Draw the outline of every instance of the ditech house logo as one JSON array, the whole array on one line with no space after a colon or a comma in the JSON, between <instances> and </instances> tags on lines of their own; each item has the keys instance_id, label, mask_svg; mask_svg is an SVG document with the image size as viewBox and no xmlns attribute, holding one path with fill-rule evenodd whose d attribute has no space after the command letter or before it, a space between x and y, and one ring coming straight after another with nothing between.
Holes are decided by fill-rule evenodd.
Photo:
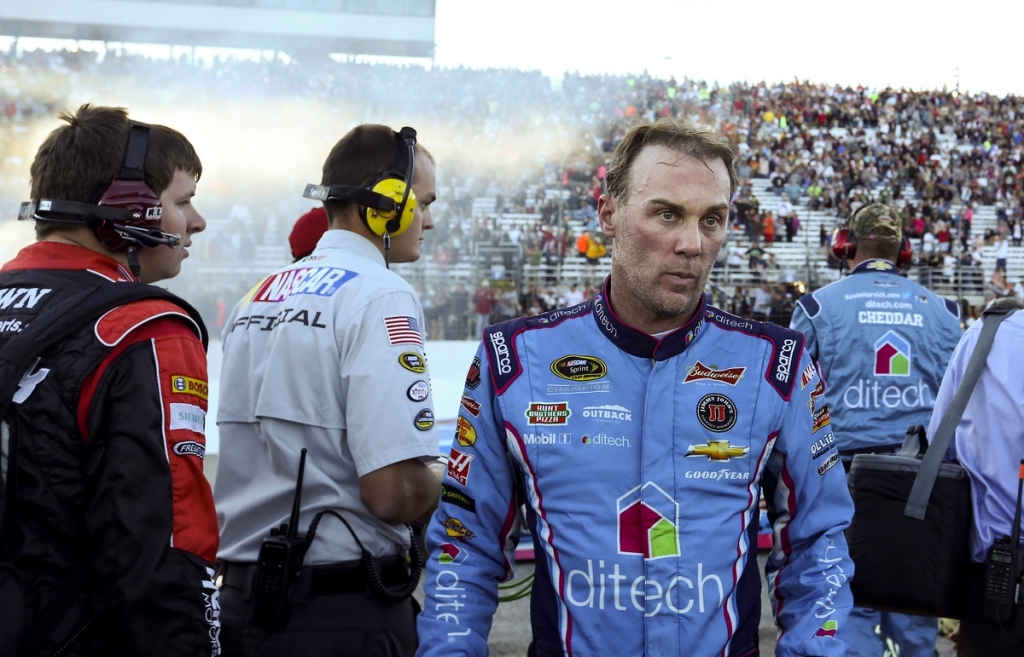
<instances>
[{"instance_id":1,"label":"ditech house logo","mask_svg":"<svg viewBox=\"0 0 1024 657\"><path fill-rule=\"evenodd\" d=\"M467 552L463 549L451 543L442 543L440 546L439 563L446 565L455 565L460 564L466 560Z\"/></svg>"},{"instance_id":2,"label":"ditech house logo","mask_svg":"<svg viewBox=\"0 0 1024 657\"><path fill-rule=\"evenodd\" d=\"M638 554L650 559L680 556L678 530L679 505L668 494L652 482L648 482L629 491L617 500L618 550L619 554Z\"/></svg>"},{"instance_id":3,"label":"ditech house logo","mask_svg":"<svg viewBox=\"0 0 1024 657\"><path fill-rule=\"evenodd\" d=\"M902 336L890 330L875 342L875 362L874 375L879 376L910 376L911 346Z\"/></svg>"}]
</instances>

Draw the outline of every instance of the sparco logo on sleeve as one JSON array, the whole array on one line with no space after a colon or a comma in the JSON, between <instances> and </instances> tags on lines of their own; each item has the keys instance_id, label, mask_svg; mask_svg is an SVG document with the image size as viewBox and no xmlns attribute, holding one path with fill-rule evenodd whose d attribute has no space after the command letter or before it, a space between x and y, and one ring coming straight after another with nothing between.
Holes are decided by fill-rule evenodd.
<instances>
[{"instance_id":1,"label":"sparco logo on sleeve","mask_svg":"<svg viewBox=\"0 0 1024 657\"><path fill-rule=\"evenodd\" d=\"M782 381L788 380L790 375L793 357L797 342L796 340L788 338L784 340L780 354L776 371L776 378Z\"/></svg>"},{"instance_id":2,"label":"sparco logo on sleeve","mask_svg":"<svg viewBox=\"0 0 1024 657\"><path fill-rule=\"evenodd\" d=\"M509 349L503 334L496 332L489 336L490 341L496 360L499 375L506 375L511 373L512 369Z\"/></svg>"}]
</instances>

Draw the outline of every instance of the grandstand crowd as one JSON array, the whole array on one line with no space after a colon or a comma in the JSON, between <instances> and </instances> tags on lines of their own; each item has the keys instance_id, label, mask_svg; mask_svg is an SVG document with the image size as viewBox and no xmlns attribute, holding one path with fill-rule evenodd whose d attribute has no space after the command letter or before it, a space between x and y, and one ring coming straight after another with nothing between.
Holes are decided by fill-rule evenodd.
<instances>
[{"instance_id":1,"label":"grandstand crowd","mask_svg":"<svg viewBox=\"0 0 1024 657\"><path fill-rule=\"evenodd\" d=\"M437 227L427 234L422 262L398 268L422 292L430 339L475 338L483 324L581 301L595 292L608 270L610 247L597 229L596 205L603 188L607 157L632 122L666 116L682 117L723 134L740 155L741 188L731 215L731 237L709 289L715 303L733 312L786 324L797 296L837 278L839 269L828 248L832 229L860 205L878 198L900 210L916 253L910 275L962 304L968 321L988 299L1024 294L1024 168L1024 98L944 90L868 89L805 82L716 84L684 78L568 75L557 83L535 71L448 69L286 58L198 61L187 55L166 59L143 57L112 47L101 57L91 51L23 51L14 46L0 57L0 222L13 221L28 189L28 163L34 154L31 127L52 121L60 111L86 101L175 104L216 118L223 99L267 108L267 132L288 130L273 120L277 100L331 109L338 125L317 126L329 144L357 121L414 125L439 162L439 200L433 207ZM246 183L201 191L200 205L211 228L197 243L183 283L212 326L221 324L230 305L264 274L287 261L286 236L293 221L309 208L293 176L281 174L280 184ZM248 164L272 169L274 157Z\"/></svg>"}]
</instances>

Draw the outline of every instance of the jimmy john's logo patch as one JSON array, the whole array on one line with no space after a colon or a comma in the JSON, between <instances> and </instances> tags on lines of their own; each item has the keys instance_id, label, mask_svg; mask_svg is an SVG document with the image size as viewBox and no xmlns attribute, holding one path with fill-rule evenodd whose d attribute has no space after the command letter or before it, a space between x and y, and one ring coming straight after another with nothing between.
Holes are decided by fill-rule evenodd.
<instances>
[{"instance_id":1,"label":"jimmy john's logo patch","mask_svg":"<svg viewBox=\"0 0 1024 657\"><path fill-rule=\"evenodd\" d=\"M718 433L728 431L735 425L737 418L736 406L730 398L720 394L710 394L705 396L697 403L696 412L699 420L704 427L713 432Z\"/></svg>"},{"instance_id":2,"label":"jimmy john's logo patch","mask_svg":"<svg viewBox=\"0 0 1024 657\"><path fill-rule=\"evenodd\" d=\"M524 413L527 419L527 425L566 425L568 419L571 415L571 411L568 406L568 402L557 402L547 403L531 402Z\"/></svg>"},{"instance_id":3,"label":"jimmy john's logo patch","mask_svg":"<svg viewBox=\"0 0 1024 657\"><path fill-rule=\"evenodd\" d=\"M434 415L431 409L425 408L420 411L415 418L414 423L417 429L422 431L426 431L430 429L434 426Z\"/></svg>"},{"instance_id":4,"label":"jimmy john's logo patch","mask_svg":"<svg viewBox=\"0 0 1024 657\"><path fill-rule=\"evenodd\" d=\"M465 395L461 399L461 405L468 413L474 417L478 417L481 406L479 402Z\"/></svg>"},{"instance_id":5,"label":"jimmy john's logo patch","mask_svg":"<svg viewBox=\"0 0 1024 657\"><path fill-rule=\"evenodd\" d=\"M424 373L426 370L426 362L423 356L414 352L405 352L399 355L398 360L399 364L404 368L412 372L420 374Z\"/></svg>"},{"instance_id":6,"label":"jimmy john's logo patch","mask_svg":"<svg viewBox=\"0 0 1024 657\"><path fill-rule=\"evenodd\" d=\"M419 380L410 385L407 391L407 395L410 400L414 402L421 402L427 398L430 390L428 384L423 380Z\"/></svg>"},{"instance_id":7,"label":"jimmy john's logo patch","mask_svg":"<svg viewBox=\"0 0 1024 657\"><path fill-rule=\"evenodd\" d=\"M602 378L608 373L606 362L593 356L573 355L568 355L550 363L550 369L553 374L563 379L574 381L589 381Z\"/></svg>"},{"instance_id":8,"label":"jimmy john's logo patch","mask_svg":"<svg viewBox=\"0 0 1024 657\"><path fill-rule=\"evenodd\" d=\"M465 384L466 388L471 389L476 389L481 382L481 362L479 358L474 357L468 372Z\"/></svg>"},{"instance_id":9,"label":"jimmy john's logo patch","mask_svg":"<svg viewBox=\"0 0 1024 657\"><path fill-rule=\"evenodd\" d=\"M171 386L173 391L177 393L194 395L208 401L209 387L207 382L192 378L179 375L172 375L171 380Z\"/></svg>"},{"instance_id":10,"label":"jimmy john's logo patch","mask_svg":"<svg viewBox=\"0 0 1024 657\"><path fill-rule=\"evenodd\" d=\"M692 382L706 380L725 383L734 387L742 377L745 371L746 367L738 367L718 369L714 365L710 366L705 365L698 360L689 370L682 383L686 384Z\"/></svg>"},{"instance_id":11,"label":"jimmy john's logo patch","mask_svg":"<svg viewBox=\"0 0 1024 657\"><path fill-rule=\"evenodd\" d=\"M442 522L448 536L455 539L462 541L470 540L475 538L475 534L456 518L448 516Z\"/></svg>"},{"instance_id":12,"label":"jimmy john's logo patch","mask_svg":"<svg viewBox=\"0 0 1024 657\"><path fill-rule=\"evenodd\" d=\"M477 439L477 434L475 428L466 418L459 416L457 422L456 435L456 439L459 444L465 446L470 446L474 445Z\"/></svg>"},{"instance_id":13,"label":"jimmy john's logo patch","mask_svg":"<svg viewBox=\"0 0 1024 657\"><path fill-rule=\"evenodd\" d=\"M180 456L197 456L200 460L204 459L205 453L205 446L195 441L184 441L174 445L171 451Z\"/></svg>"}]
</instances>

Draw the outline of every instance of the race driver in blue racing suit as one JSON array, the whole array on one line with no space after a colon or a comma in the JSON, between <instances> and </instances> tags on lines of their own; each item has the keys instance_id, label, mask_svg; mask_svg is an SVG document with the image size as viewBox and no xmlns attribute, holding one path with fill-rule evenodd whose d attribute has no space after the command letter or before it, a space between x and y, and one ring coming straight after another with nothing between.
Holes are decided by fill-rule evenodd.
<instances>
[{"instance_id":1,"label":"race driver in blue racing suit","mask_svg":"<svg viewBox=\"0 0 1024 657\"><path fill-rule=\"evenodd\" d=\"M615 149L597 210L602 230L613 242L612 270L600 294L582 304L529 319L516 319L488 328L468 376L438 510L427 528L426 601L418 622L421 655L486 655L488 633L497 602L497 583L512 578L512 550L519 538L518 509L524 504L535 547L536 575L531 598L532 654L538 657L606 655L757 656L761 590L756 553L759 499L763 489L775 538L766 570L778 633L776 656L843 656L847 645L845 619L852 602L846 582L854 574L843 534L853 510L833 440L821 383L798 332L732 316L707 305L703 292L725 238L730 198L737 184L732 151L717 136L669 119L632 127Z\"/></svg>"}]
</instances>

